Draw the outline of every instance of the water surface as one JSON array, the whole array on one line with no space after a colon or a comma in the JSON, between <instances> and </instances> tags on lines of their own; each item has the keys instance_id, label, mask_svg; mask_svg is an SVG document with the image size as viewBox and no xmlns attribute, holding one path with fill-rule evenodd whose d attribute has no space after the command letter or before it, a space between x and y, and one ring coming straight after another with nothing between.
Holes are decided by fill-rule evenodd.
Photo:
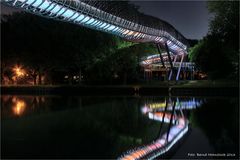
<instances>
[{"instance_id":1,"label":"water surface","mask_svg":"<svg viewBox=\"0 0 240 160\"><path fill-rule=\"evenodd\" d=\"M189 131L173 148L167 157L174 158L200 158L195 156L191 157L191 153L231 153L238 157L238 132L239 128L238 117L238 98L233 98L177 97L105 97L97 96L92 97L66 96L41 96L1 95L1 102L2 158L79 158L83 159L88 158L92 159L97 158L105 159L121 157L126 151L149 144L168 131L169 127L169 123L151 119L143 110L146 106L154 110L153 114L158 112L178 115L182 113L189 122ZM175 102L175 107L174 112L171 108ZM165 111L166 101L168 103L168 107ZM177 108L181 105L181 110Z\"/></svg>"}]
</instances>

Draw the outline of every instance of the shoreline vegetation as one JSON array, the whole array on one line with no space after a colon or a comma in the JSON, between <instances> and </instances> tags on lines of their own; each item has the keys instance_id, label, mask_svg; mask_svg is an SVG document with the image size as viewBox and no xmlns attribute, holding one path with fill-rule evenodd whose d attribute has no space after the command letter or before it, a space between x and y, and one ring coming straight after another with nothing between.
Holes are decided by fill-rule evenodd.
<instances>
[{"instance_id":1,"label":"shoreline vegetation","mask_svg":"<svg viewBox=\"0 0 240 160\"><path fill-rule=\"evenodd\" d=\"M27 85L1 85L1 95L12 94L18 94L29 95L29 94L42 95L95 95L99 96L103 95L118 95L135 96L160 95L183 96L191 96L189 95L196 96L239 96L239 87L238 83L231 81L228 82L224 81L177 81L179 82L173 81L169 81L167 82L158 82L146 84L117 85L37 85L33 86Z\"/></svg>"}]
</instances>

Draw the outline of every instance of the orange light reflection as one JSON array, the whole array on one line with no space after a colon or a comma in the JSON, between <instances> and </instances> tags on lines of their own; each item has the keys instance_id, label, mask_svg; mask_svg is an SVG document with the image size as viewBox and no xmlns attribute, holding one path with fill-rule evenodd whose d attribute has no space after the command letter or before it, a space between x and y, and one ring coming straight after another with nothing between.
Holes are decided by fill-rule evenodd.
<instances>
[{"instance_id":1,"label":"orange light reflection","mask_svg":"<svg viewBox=\"0 0 240 160\"><path fill-rule=\"evenodd\" d=\"M16 99L13 106L13 113L18 116L22 115L26 108L26 103L24 101Z\"/></svg>"}]
</instances>

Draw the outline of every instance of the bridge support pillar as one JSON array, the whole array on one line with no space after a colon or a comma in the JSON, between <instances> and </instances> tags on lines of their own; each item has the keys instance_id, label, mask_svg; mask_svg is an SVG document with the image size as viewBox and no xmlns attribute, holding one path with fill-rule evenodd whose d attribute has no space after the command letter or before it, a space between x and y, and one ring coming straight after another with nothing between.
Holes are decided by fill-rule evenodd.
<instances>
[{"instance_id":1,"label":"bridge support pillar","mask_svg":"<svg viewBox=\"0 0 240 160\"><path fill-rule=\"evenodd\" d=\"M182 54L181 60L178 70L176 78L176 80L179 80L179 75L181 70L182 64L184 58L184 54Z\"/></svg>"},{"instance_id":2,"label":"bridge support pillar","mask_svg":"<svg viewBox=\"0 0 240 160\"><path fill-rule=\"evenodd\" d=\"M160 57L161 62L164 68L165 68L165 65L163 60L162 53L161 53L159 44L156 44Z\"/></svg>"},{"instance_id":3,"label":"bridge support pillar","mask_svg":"<svg viewBox=\"0 0 240 160\"><path fill-rule=\"evenodd\" d=\"M174 55L173 67L170 72L169 78L170 77L172 77L172 73L173 75L175 71L174 65L177 59L178 55L176 55L175 57ZM171 80L171 78L169 79Z\"/></svg>"},{"instance_id":4,"label":"bridge support pillar","mask_svg":"<svg viewBox=\"0 0 240 160\"><path fill-rule=\"evenodd\" d=\"M167 54L170 66L171 69L170 72L168 80L171 80L173 69L173 65L172 61L169 50L167 43L165 43L165 47Z\"/></svg>"}]
</instances>

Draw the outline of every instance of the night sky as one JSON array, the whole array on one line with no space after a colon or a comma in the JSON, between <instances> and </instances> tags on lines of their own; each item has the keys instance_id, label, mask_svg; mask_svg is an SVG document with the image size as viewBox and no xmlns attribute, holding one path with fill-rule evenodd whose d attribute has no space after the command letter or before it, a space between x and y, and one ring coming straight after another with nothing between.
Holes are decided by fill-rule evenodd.
<instances>
[{"instance_id":1,"label":"night sky","mask_svg":"<svg viewBox=\"0 0 240 160\"><path fill-rule=\"evenodd\" d=\"M166 21L171 24L178 30L187 38L192 39L200 39L207 34L208 28L208 23L210 18L210 14L208 13L207 6L207 2L205 1L173 1L169 0L171 1L134 1L132 2L140 7L140 11L146 14L154 16Z\"/></svg>"},{"instance_id":2,"label":"night sky","mask_svg":"<svg viewBox=\"0 0 240 160\"><path fill-rule=\"evenodd\" d=\"M157 17L170 23L171 24L178 30L187 38L192 39L200 39L207 34L208 28L208 24L210 17L210 16L207 9L207 2L205 1L137 1L131 0L132 2L140 7L140 12ZM1 10L2 14L8 14L13 12L14 10L9 8L2 5Z\"/></svg>"}]
</instances>

